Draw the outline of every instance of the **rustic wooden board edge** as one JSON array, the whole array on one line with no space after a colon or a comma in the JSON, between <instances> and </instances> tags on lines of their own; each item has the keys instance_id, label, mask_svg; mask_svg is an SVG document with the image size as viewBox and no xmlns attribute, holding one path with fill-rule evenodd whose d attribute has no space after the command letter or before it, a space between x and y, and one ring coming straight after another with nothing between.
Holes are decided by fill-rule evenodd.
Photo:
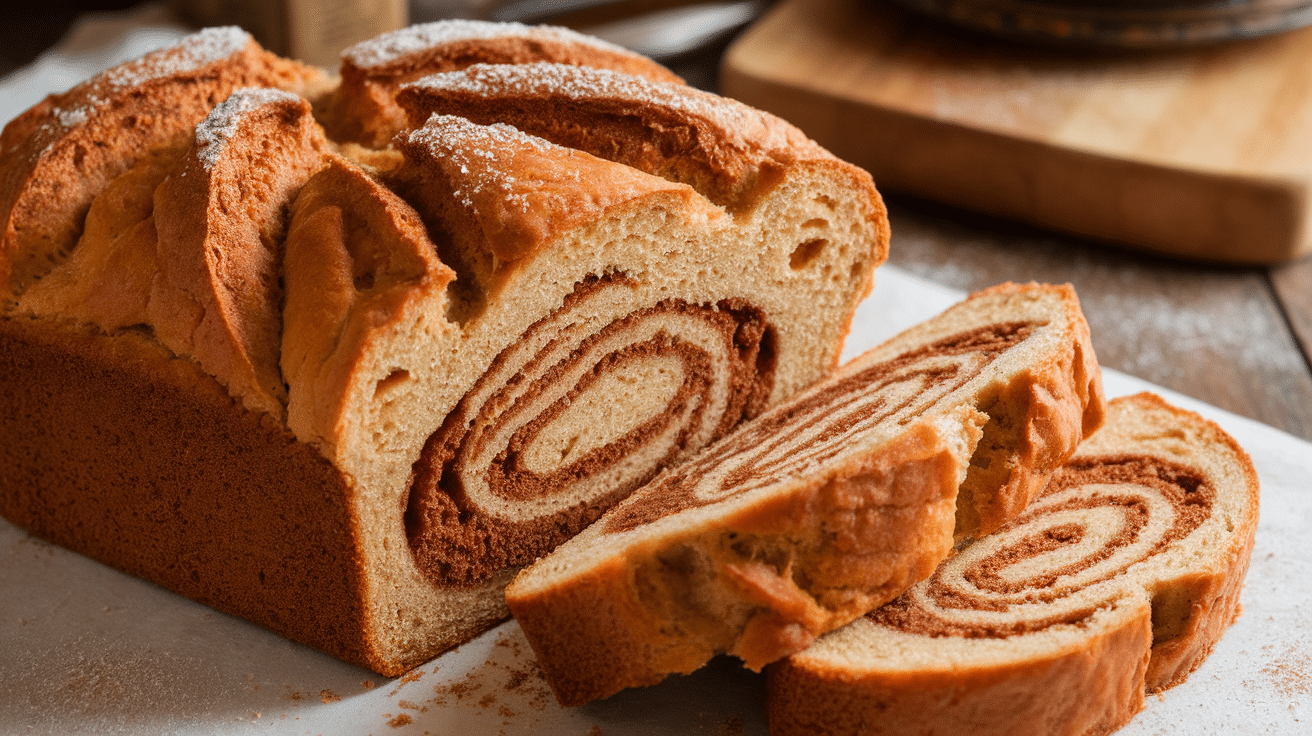
<instances>
[{"instance_id":1,"label":"rustic wooden board edge","mask_svg":"<svg viewBox=\"0 0 1312 736\"><path fill-rule=\"evenodd\" d=\"M1300 179L1218 174L1127 160L969 126L935 120L861 100L850 94L819 91L772 72L768 63L784 34L800 44L792 7L806 0L785 0L734 43L726 53L721 71L721 92L789 120L840 157L867 168L881 187L904 191L970 209L1016 219L1065 232L1180 257L1214 262L1262 265L1285 263L1312 251L1312 231L1306 219L1312 182ZM809 38L805 45L818 48L826 39Z\"/></svg>"}]
</instances>

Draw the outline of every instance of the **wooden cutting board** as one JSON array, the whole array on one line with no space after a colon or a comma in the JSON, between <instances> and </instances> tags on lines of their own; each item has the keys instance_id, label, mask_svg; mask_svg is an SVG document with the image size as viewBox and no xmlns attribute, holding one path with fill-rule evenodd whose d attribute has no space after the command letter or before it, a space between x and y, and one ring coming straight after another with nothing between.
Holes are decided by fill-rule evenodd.
<instances>
[{"instance_id":1,"label":"wooden cutting board","mask_svg":"<svg viewBox=\"0 0 1312 736\"><path fill-rule=\"evenodd\" d=\"M788 119L839 156L866 167L880 186L1069 232L1171 254L1214 261L1267 264L1282 262L1312 251L1308 215L1312 165L1312 28L1260 39L1185 50L1142 52L1032 48L956 30L874 0L784 0L735 43L724 58L722 92Z\"/></svg>"}]
</instances>

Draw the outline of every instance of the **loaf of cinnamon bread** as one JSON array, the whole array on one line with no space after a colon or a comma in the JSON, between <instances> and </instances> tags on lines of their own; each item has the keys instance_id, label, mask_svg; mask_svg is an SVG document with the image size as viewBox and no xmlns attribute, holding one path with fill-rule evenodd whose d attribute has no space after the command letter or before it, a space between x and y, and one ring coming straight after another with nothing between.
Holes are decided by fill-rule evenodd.
<instances>
[{"instance_id":1,"label":"loaf of cinnamon bread","mask_svg":"<svg viewBox=\"0 0 1312 736\"><path fill-rule=\"evenodd\" d=\"M515 571L576 533L641 483L833 370L853 311L887 252L886 214L867 173L834 158L782 120L688 87L650 61L569 32L457 21L412 29L346 51L340 85L316 70L269 55L236 29L209 30L52 97L11 123L0 139L0 281L0 514L35 534L383 674L400 673L508 616L501 590ZM474 120L437 100L405 101L404 82L474 62L543 62L529 73L588 80L596 64L650 116L628 127L622 148L659 148L659 155L636 160L485 117ZM609 126L605 112L569 109L575 125ZM480 92L492 110L528 80L505 86ZM716 163L691 179L672 174L684 159ZM672 136L670 119L684 119L697 137Z\"/></svg>"}]
</instances>

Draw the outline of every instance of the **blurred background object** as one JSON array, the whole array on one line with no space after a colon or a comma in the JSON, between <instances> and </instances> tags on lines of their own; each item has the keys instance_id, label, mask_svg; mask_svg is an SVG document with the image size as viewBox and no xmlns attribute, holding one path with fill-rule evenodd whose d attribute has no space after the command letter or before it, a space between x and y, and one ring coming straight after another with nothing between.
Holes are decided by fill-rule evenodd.
<instances>
[{"instance_id":1,"label":"blurred background object","mask_svg":"<svg viewBox=\"0 0 1312 736\"><path fill-rule=\"evenodd\" d=\"M185 20L196 26L239 25L251 32L263 46L278 53L321 66L335 68L340 51L350 45L388 31L400 29L409 23L408 0L169 0L169 5Z\"/></svg>"},{"instance_id":2,"label":"blurred background object","mask_svg":"<svg viewBox=\"0 0 1312 736\"><path fill-rule=\"evenodd\" d=\"M1312 27L1247 40L1150 50L1041 46L959 30L887 4L862 0L787 0L742 38L725 59L723 92L790 120L840 156L867 168L882 185L967 208L1085 236L1178 256L1225 263L1279 264L1312 251Z\"/></svg>"},{"instance_id":3,"label":"blurred background object","mask_svg":"<svg viewBox=\"0 0 1312 736\"><path fill-rule=\"evenodd\" d=\"M1312 23L1312 0L895 0L898 4L961 26L996 35L1050 45L1091 45L1131 48L1162 48L1255 37L1295 29Z\"/></svg>"}]
</instances>

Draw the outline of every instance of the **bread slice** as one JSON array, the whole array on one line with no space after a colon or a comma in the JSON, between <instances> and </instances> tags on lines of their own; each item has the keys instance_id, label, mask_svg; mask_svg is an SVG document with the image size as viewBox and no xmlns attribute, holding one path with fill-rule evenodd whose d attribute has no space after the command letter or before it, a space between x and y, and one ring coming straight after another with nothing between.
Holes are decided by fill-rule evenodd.
<instances>
[{"instance_id":1,"label":"bread slice","mask_svg":"<svg viewBox=\"0 0 1312 736\"><path fill-rule=\"evenodd\" d=\"M227 95L179 142L115 154L132 165L92 197L88 229L68 258L35 275L0 320L0 514L38 534L384 674L398 674L508 616L501 589L515 571L587 525L634 487L832 370L854 309L888 251L885 211L868 175L803 141L795 164L759 178L756 203L729 212L692 186L532 136L509 126L436 115L363 164L358 149L324 137L306 101L262 87ZM135 90L156 109L172 105L168 86ZM689 157L716 140L689 141Z\"/></svg>"},{"instance_id":2,"label":"bread slice","mask_svg":"<svg viewBox=\"0 0 1312 736\"><path fill-rule=\"evenodd\" d=\"M1023 509L1030 496L1103 419L1100 376L1075 294L1069 287L1006 284L978 293L940 315L850 362L830 377L745 425L689 462L663 473L577 537L522 572L506 590L507 599L560 702L572 706L699 667L718 651L732 653L754 669L806 647L817 635L847 623L927 576L948 553L961 526L999 523Z\"/></svg>"},{"instance_id":3,"label":"bread slice","mask_svg":"<svg viewBox=\"0 0 1312 736\"><path fill-rule=\"evenodd\" d=\"M0 296L19 291L64 258L77 242L90 204L112 179L127 171L141 157L163 147L184 147L192 136L194 126L235 89L247 87L275 87L311 97L321 94L327 81L320 70L270 54L237 27L204 29L171 46L101 73L64 93L50 96L9 123L0 138Z\"/></svg>"},{"instance_id":4,"label":"bread slice","mask_svg":"<svg viewBox=\"0 0 1312 736\"><path fill-rule=\"evenodd\" d=\"M1248 565L1258 514L1258 479L1248 456L1216 425L1147 393L1110 402L1108 423L1085 442L1027 512L995 533L959 550L928 579L891 603L769 669L769 713L771 734L1107 734L1127 723L1142 707L1145 692L1156 692L1182 682L1203 660L1239 611L1239 594Z\"/></svg>"},{"instance_id":5,"label":"bread slice","mask_svg":"<svg viewBox=\"0 0 1312 736\"><path fill-rule=\"evenodd\" d=\"M448 20L410 26L351 46L342 52L341 85L331 99L326 123L336 139L375 148L385 148L396 134L409 127L406 114L394 99L403 84L431 74L459 70L477 63L510 65L543 62L606 68L663 82L682 83L682 79L657 63L623 48L566 28L468 20Z\"/></svg>"}]
</instances>

